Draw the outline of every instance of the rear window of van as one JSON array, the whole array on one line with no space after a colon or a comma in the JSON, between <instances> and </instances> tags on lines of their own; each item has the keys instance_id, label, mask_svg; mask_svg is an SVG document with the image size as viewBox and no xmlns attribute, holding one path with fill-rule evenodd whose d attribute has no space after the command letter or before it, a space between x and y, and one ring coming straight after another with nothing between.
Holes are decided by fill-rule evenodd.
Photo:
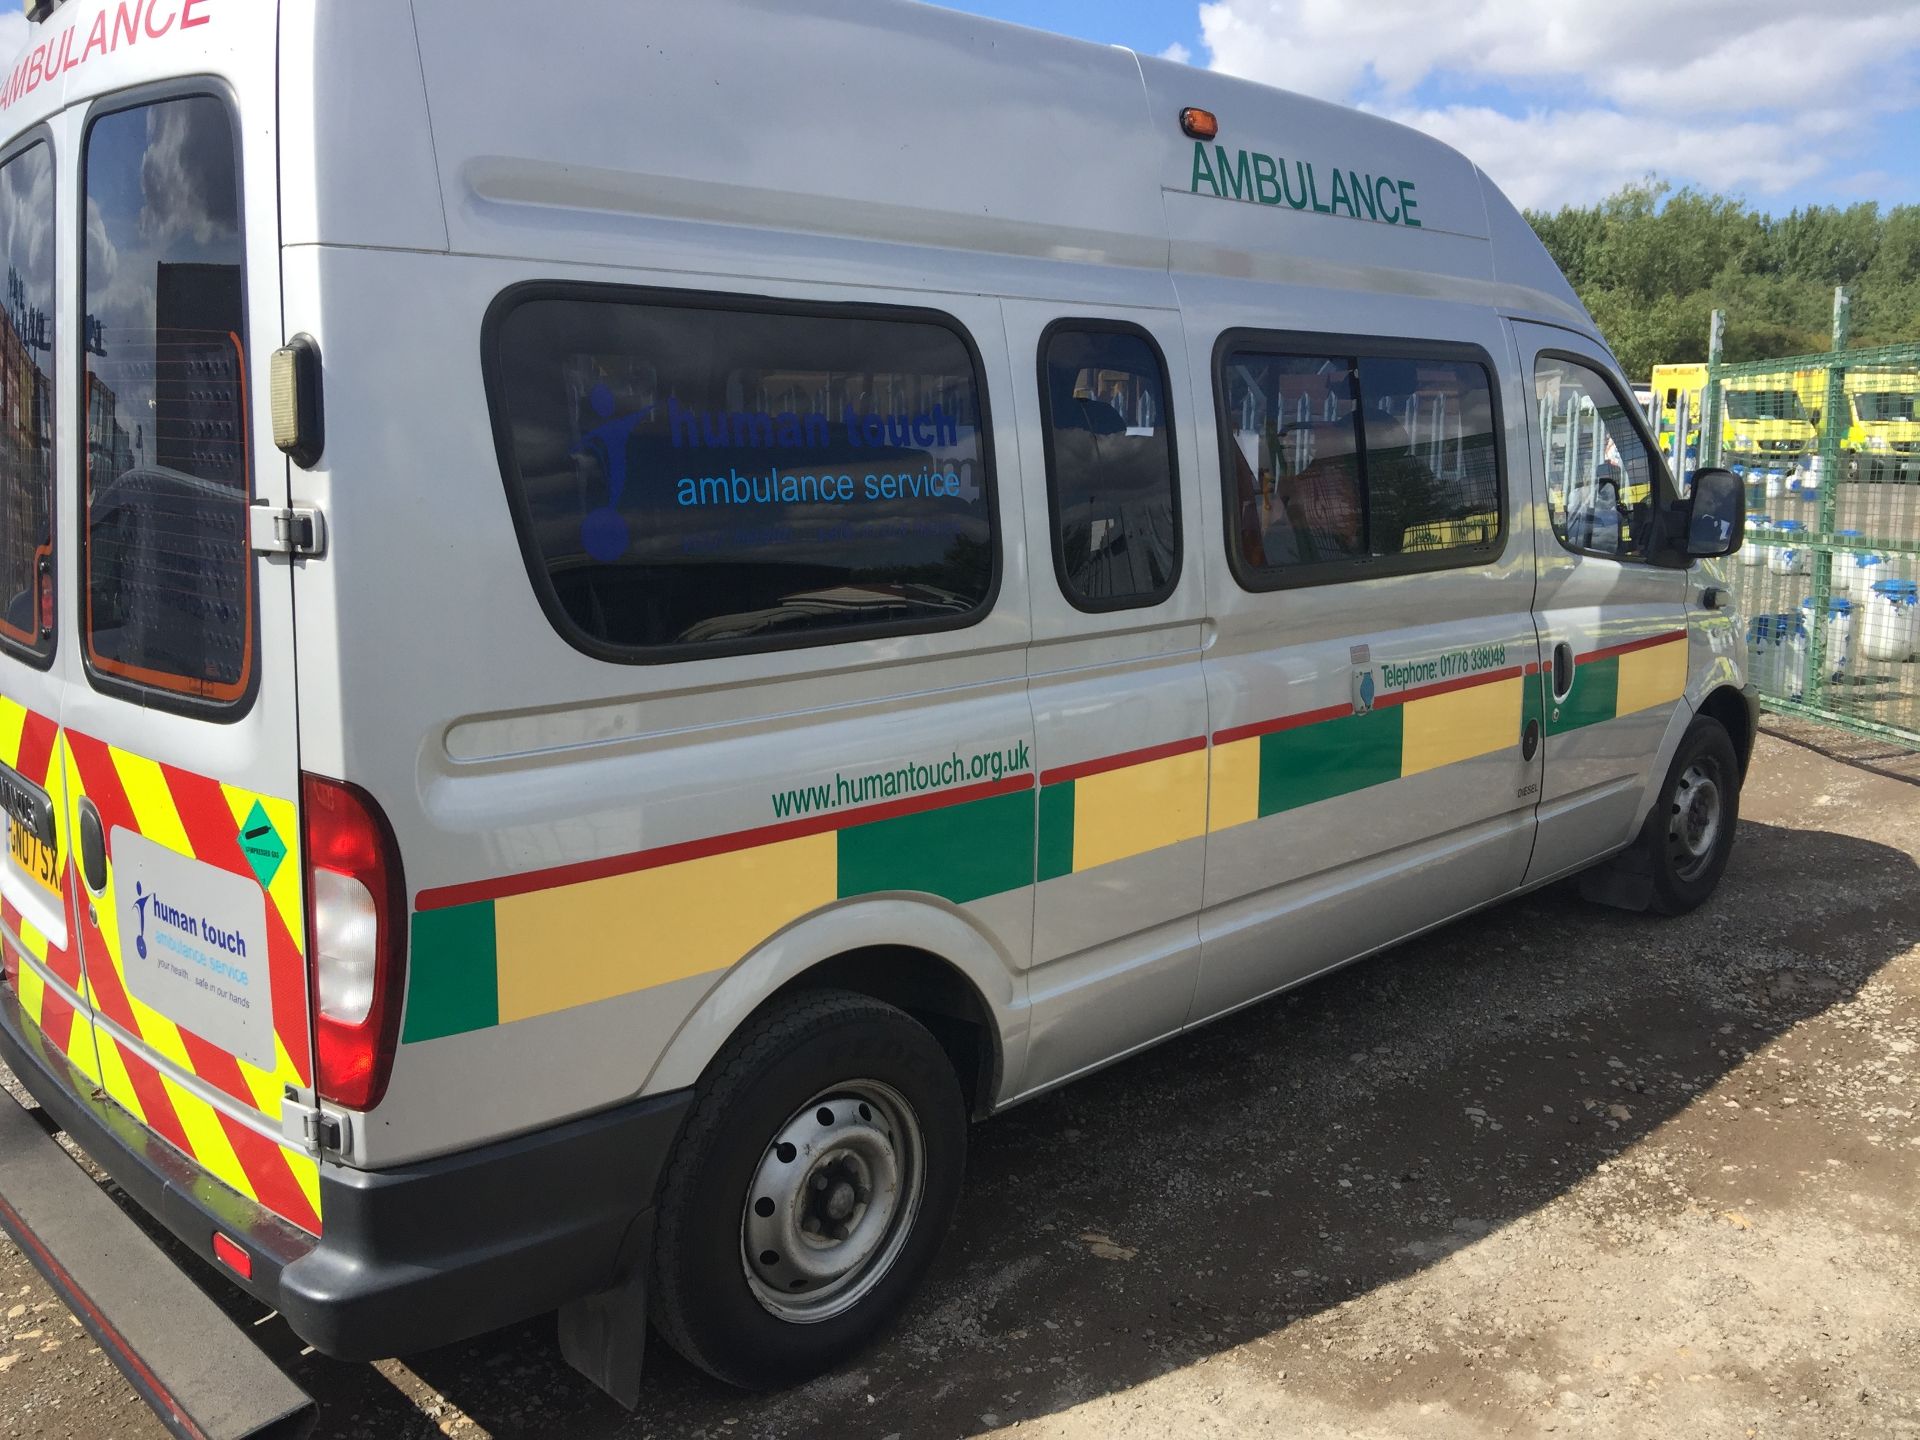
<instances>
[{"instance_id":1,"label":"rear window of van","mask_svg":"<svg viewBox=\"0 0 1920 1440\"><path fill-rule=\"evenodd\" d=\"M84 157L87 233L85 273L84 632L89 670L103 688L130 689L178 706L233 709L245 701L252 681L253 573L247 530L250 484L245 387L243 260L237 154L230 112L222 101L205 96L170 99L102 115L88 129Z\"/></svg>"},{"instance_id":2,"label":"rear window of van","mask_svg":"<svg viewBox=\"0 0 1920 1440\"><path fill-rule=\"evenodd\" d=\"M993 601L997 569L983 391L971 345L951 321L918 312L814 308L618 291L539 290L507 296L490 322L489 376L507 486L533 582L556 626L579 647L609 660L648 661L956 628L977 621Z\"/></svg>"},{"instance_id":3,"label":"rear window of van","mask_svg":"<svg viewBox=\"0 0 1920 1440\"><path fill-rule=\"evenodd\" d=\"M0 260L6 267L8 286L4 313L0 313L0 639L7 647L43 663L52 654L54 631L52 504L55 381L54 174L50 146L38 142L0 164Z\"/></svg>"}]
</instances>

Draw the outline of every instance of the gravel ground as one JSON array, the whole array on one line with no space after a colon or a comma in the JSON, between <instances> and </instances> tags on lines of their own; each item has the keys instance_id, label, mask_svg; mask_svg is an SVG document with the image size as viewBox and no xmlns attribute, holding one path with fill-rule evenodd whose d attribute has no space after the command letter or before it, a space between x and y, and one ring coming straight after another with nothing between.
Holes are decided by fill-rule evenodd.
<instances>
[{"instance_id":1,"label":"gravel ground","mask_svg":"<svg viewBox=\"0 0 1920 1440\"><path fill-rule=\"evenodd\" d=\"M712 1385L655 1344L642 1413L626 1417L558 1360L549 1320L412 1360L366 1368L306 1357L276 1319L255 1331L322 1402L321 1436L781 1437L1113 1436L1462 1437L1920 1437L1920 905L1920 763L1801 731L1763 741L1735 861L1718 901L1697 916L1670 923L1594 909L1563 891L1516 902L977 1127L963 1211L928 1290L898 1332L854 1367L786 1396L747 1398ZM0 1434L152 1437L163 1433L15 1250L0 1240Z\"/></svg>"}]
</instances>

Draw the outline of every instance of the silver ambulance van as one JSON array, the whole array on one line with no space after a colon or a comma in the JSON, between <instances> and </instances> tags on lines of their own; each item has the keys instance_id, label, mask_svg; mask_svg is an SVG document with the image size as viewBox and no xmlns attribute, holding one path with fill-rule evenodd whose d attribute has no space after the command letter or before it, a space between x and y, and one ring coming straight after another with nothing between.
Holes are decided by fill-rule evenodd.
<instances>
[{"instance_id":1,"label":"silver ambulance van","mask_svg":"<svg viewBox=\"0 0 1920 1440\"><path fill-rule=\"evenodd\" d=\"M954 1214L970 1122L1477 909L1583 871L1595 898L1673 914L1706 902L1727 863L1757 713L1720 569L1745 532L1738 485L1711 471L1678 494L1605 342L1520 215L1467 158L1378 118L1156 60L899 1L73 0L40 11L0 81L0 239L10 290L0 335L0 791L8 816L0 1054L41 1109L0 1108L0 1215L151 1400L178 1421L234 1400L185 1299L155 1306L177 1272L46 1136L63 1130L156 1222L329 1355L366 1359L435 1346L556 1309L568 1358L631 1405L648 1325L697 1365L743 1387L786 1384L848 1358L909 1301Z\"/></svg>"}]
</instances>

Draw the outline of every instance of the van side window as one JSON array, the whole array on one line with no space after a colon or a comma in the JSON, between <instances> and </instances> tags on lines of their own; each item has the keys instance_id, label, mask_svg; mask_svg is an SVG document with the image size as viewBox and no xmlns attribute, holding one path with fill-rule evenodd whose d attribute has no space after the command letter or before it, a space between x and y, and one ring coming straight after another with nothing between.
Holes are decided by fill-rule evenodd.
<instances>
[{"instance_id":1,"label":"van side window","mask_svg":"<svg viewBox=\"0 0 1920 1440\"><path fill-rule=\"evenodd\" d=\"M1105 611L1156 606L1169 598L1178 582L1181 549L1176 473L1164 362L1149 338L1131 327L1074 324L1052 328L1043 341L1041 372L1050 502L1057 574L1066 598L1081 609Z\"/></svg>"},{"instance_id":2,"label":"van side window","mask_svg":"<svg viewBox=\"0 0 1920 1440\"><path fill-rule=\"evenodd\" d=\"M970 343L950 320L927 314L575 287L511 291L489 319L489 381L506 481L533 583L556 627L577 646L608 661L646 662L956 628L976 622L990 605L998 577L983 389Z\"/></svg>"},{"instance_id":3,"label":"van side window","mask_svg":"<svg viewBox=\"0 0 1920 1440\"><path fill-rule=\"evenodd\" d=\"M1608 558L1631 559L1646 557L1658 495L1653 458L1627 406L1609 381L1597 371L1570 358L1542 356L1536 368L1537 430L1547 482L1550 520L1557 538L1571 551Z\"/></svg>"},{"instance_id":4,"label":"van side window","mask_svg":"<svg viewBox=\"0 0 1920 1440\"><path fill-rule=\"evenodd\" d=\"M39 142L0 165L0 259L6 266L8 285L4 314L0 314L0 639L9 648L42 662L52 655L55 632L54 552L52 543L55 370L54 175L51 147Z\"/></svg>"},{"instance_id":5,"label":"van side window","mask_svg":"<svg viewBox=\"0 0 1920 1440\"><path fill-rule=\"evenodd\" d=\"M100 116L88 128L83 161L86 204L83 590L85 647L90 673L106 686L158 691L196 708L233 706L247 698L253 675L253 570L247 526L250 485L244 351L243 251L234 129L225 103L205 96L169 100Z\"/></svg>"},{"instance_id":6,"label":"van side window","mask_svg":"<svg viewBox=\"0 0 1920 1440\"><path fill-rule=\"evenodd\" d=\"M1502 489L1491 373L1484 363L1433 356L1281 353L1252 345L1226 351L1223 367L1230 544L1240 579L1252 589L1322 583L1470 564L1497 556L1503 536Z\"/></svg>"}]
</instances>

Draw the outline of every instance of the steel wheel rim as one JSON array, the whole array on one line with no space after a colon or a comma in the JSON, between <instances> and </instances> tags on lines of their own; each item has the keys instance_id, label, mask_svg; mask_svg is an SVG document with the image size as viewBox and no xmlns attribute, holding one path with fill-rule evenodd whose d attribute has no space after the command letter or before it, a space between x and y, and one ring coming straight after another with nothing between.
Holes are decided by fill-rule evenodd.
<instances>
[{"instance_id":1,"label":"steel wheel rim","mask_svg":"<svg viewBox=\"0 0 1920 1440\"><path fill-rule=\"evenodd\" d=\"M1712 864L1725 824L1724 798L1717 767L1703 759L1694 761L1682 775L1673 796L1668 833L1668 848L1677 876L1686 883L1695 880Z\"/></svg>"},{"instance_id":2,"label":"steel wheel rim","mask_svg":"<svg viewBox=\"0 0 1920 1440\"><path fill-rule=\"evenodd\" d=\"M742 1212L742 1261L749 1287L762 1308L789 1323L816 1324L841 1316L862 1302L888 1275L911 1233L922 1200L926 1171L924 1134L913 1108L897 1090L879 1081L862 1080L831 1087L800 1107L770 1142L752 1178Z\"/></svg>"}]
</instances>

